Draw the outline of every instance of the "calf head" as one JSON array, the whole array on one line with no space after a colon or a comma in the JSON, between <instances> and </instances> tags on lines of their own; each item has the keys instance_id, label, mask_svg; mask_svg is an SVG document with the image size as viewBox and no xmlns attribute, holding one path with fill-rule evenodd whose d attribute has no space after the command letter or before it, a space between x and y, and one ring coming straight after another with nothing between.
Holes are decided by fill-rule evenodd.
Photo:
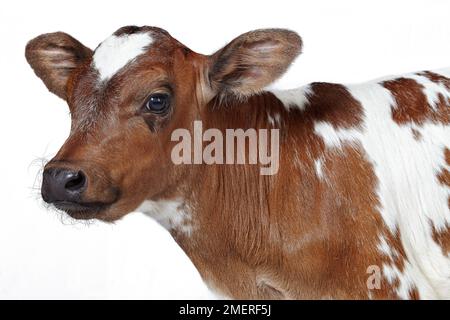
<instances>
[{"instance_id":1,"label":"calf head","mask_svg":"<svg viewBox=\"0 0 450 320\"><path fill-rule=\"evenodd\" d=\"M69 107L72 121L70 135L55 157L46 165L43 173L42 194L44 200L77 219L97 219L112 221L134 210L146 199L158 200L171 198L188 169L173 164L170 157L173 144L170 138L173 130L179 128L190 129L194 120L201 119L202 113L216 97L230 96L245 98L261 90L281 75L300 52L301 40L294 32L278 29L257 30L242 35L211 56L195 53L173 38L164 30L158 28L128 26L120 29L102 43L93 51L69 35L61 32L41 35L29 42L26 48L26 59L50 91L66 101Z\"/></svg>"}]
</instances>

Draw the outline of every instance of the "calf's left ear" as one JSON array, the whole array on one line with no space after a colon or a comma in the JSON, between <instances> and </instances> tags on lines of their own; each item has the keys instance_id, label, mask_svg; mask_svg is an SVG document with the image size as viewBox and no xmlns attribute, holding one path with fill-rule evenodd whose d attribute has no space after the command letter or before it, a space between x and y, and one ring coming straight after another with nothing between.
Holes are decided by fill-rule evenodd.
<instances>
[{"instance_id":1,"label":"calf's left ear","mask_svg":"<svg viewBox=\"0 0 450 320\"><path fill-rule=\"evenodd\" d=\"M208 73L210 84L215 94L222 95L226 95L230 94L239 97L246 97L258 92L281 76L287 69L293 61L301 52L302 42L300 37L294 32L283 29L260 29L243 34L232 41L227 45L209 57L209 68Z\"/></svg>"},{"instance_id":2,"label":"calf's left ear","mask_svg":"<svg viewBox=\"0 0 450 320\"><path fill-rule=\"evenodd\" d=\"M60 32L56 32L41 35L28 42L25 52L26 59L38 77L42 79L47 88L53 93L65 100L67 99L66 92L68 80L73 71L80 65L87 60L91 58L92 54L92 50L86 47L68 34Z\"/></svg>"}]
</instances>

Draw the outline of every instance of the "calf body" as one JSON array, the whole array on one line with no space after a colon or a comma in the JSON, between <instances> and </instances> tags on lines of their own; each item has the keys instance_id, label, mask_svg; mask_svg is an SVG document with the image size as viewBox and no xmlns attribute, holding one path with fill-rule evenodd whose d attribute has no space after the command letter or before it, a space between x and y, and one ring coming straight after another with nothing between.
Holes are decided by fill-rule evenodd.
<instances>
[{"instance_id":1,"label":"calf body","mask_svg":"<svg viewBox=\"0 0 450 320\"><path fill-rule=\"evenodd\" d=\"M133 210L144 211L166 227L193 262L208 285L224 297L284 299L450 298L450 70L417 73L349 86L326 83L315 83L289 91L267 91L263 88L280 75L300 51L301 41L294 33L282 30L263 30L245 34L209 57L192 52L160 29L125 27L91 53L72 38L60 35L58 42L69 42L87 57L74 64L66 79L51 80L58 74L39 63L47 48L55 48L54 34L32 40L27 49L27 58L49 89L67 100L72 111L71 136L46 169L77 171L62 195L54 189L61 184L61 173L49 175L44 196L76 218L96 218L107 221L114 220ZM279 169L275 175L261 175L258 165L188 164L173 165L169 158L174 142L170 140L171 132L180 127L193 132L193 121L201 120L204 129L279 129ZM170 107L166 113L161 112L160 104L148 113L148 92L156 92L161 103L161 92L170 97ZM49 59L54 62L57 55L54 51ZM147 111L142 115L142 103Z\"/></svg>"},{"instance_id":2,"label":"calf body","mask_svg":"<svg viewBox=\"0 0 450 320\"><path fill-rule=\"evenodd\" d=\"M281 129L280 166L279 174L261 177L256 166L241 166L207 165L194 168L192 178L186 181L186 189L168 209L167 216L161 217L162 204L147 202L139 209L152 214L166 226L197 267L208 284L226 296L237 298L359 298L448 298L450 293L449 173L450 157L449 98L450 86L449 72L426 72L350 86L325 83L314 83L305 87L288 91L259 94L221 114L210 110L201 116L205 124L217 128L277 128ZM371 274L380 270L380 286L371 287Z\"/></svg>"}]
</instances>

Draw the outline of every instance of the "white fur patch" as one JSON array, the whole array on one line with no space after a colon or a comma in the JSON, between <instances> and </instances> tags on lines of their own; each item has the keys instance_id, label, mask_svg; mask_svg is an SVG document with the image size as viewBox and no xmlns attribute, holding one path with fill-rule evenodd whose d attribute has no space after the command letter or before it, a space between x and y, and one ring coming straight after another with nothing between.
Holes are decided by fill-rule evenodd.
<instances>
[{"instance_id":1,"label":"white fur patch","mask_svg":"<svg viewBox=\"0 0 450 320\"><path fill-rule=\"evenodd\" d=\"M406 254L405 267L402 272L393 265L383 265L383 272L389 281L399 280L398 295L403 298L408 298L410 289L417 288L422 299L450 298L450 258L444 255L440 246L432 239L433 226L438 230L444 230L450 223L450 212L448 206L448 199L450 195L450 188L440 183L437 176L444 169L450 169L445 160L444 155L445 148L450 148L450 126L428 122L421 125L409 124L400 125L393 121L391 108L396 108L396 102L391 92L380 84L379 80L360 85L353 85L347 87L352 96L361 103L364 112L363 123L359 128L336 128L326 122L316 122L314 128L316 134L323 138L325 145L329 148L341 148L346 144L362 146L366 152L366 157L372 164L378 180L377 193L380 204L378 209L385 223L393 234L398 231ZM443 86L433 83L424 77L415 75L405 75L414 79L424 86L423 92L433 108L440 93L448 99L449 93ZM388 246L385 239L381 239L378 248L382 254L392 257L395 253ZM415 138L412 129L417 130L420 134L420 139ZM450 74L448 70L438 72L444 75Z\"/></svg>"},{"instance_id":2,"label":"white fur patch","mask_svg":"<svg viewBox=\"0 0 450 320\"><path fill-rule=\"evenodd\" d=\"M268 114L268 120L269 124L273 127L279 127L281 124L281 118L279 113L274 113L273 116L270 114Z\"/></svg>"},{"instance_id":3,"label":"white fur patch","mask_svg":"<svg viewBox=\"0 0 450 320\"><path fill-rule=\"evenodd\" d=\"M403 273L391 266L384 266L384 272L388 278L398 277L400 284L398 293L402 297L407 297L407 291L414 286L418 289L420 296L425 299L442 298L450 298L450 258L444 255L439 245L432 238L432 224L438 229L450 224L450 212L448 206L449 188L438 181L437 174L447 167L444 156L444 148L450 148L450 126L428 122L414 128L420 130L421 139L414 138L409 124L400 125L393 121L391 109L397 105L390 91L376 82L348 87L350 94L363 105L364 117L363 130L358 134L343 134L337 130L332 135L331 141L342 140L358 141L366 151L368 159L372 162L378 181L377 192L380 203L379 212L392 234L398 229L407 259ZM425 92L429 100L434 101L435 92ZM437 90L437 87L426 84L425 90ZM387 250L382 242L380 250Z\"/></svg>"},{"instance_id":4,"label":"white fur patch","mask_svg":"<svg viewBox=\"0 0 450 320\"><path fill-rule=\"evenodd\" d=\"M169 231L174 230L181 232L189 236L193 230L191 218L191 214L185 203L178 199L176 200L161 200L157 201L145 200L135 211L143 212L154 219Z\"/></svg>"},{"instance_id":5,"label":"white fur patch","mask_svg":"<svg viewBox=\"0 0 450 320\"><path fill-rule=\"evenodd\" d=\"M384 255L388 257L391 261L394 261L395 258L398 257L399 253L393 248L390 247L385 237L384 236L380 236L380 241L377 247L380 252Z\"/></svg>"},{"instance_id":6,"label":"white fur patch","mask_svg":"<svg viewBox=\"0 0 450 320\"><path fill-rule=\"evenodd\" d=\"M347 129L341 128L335 129L331 124L321 121L315 122L314 129L315 133L321 137L324 141L325 145L329 147L337 147L341 148L344 143L360 142L362 132L357 129Z\"/></svg>"},{"instance_id":7,"label":"white fur patch","mask_svg":"<svg viewBox=\"0 0 450 320\"><path fill-rule=\"evenodd\" d=\"M124 34L119 36L113 35L108 38L100 44L100 45L96 50L93 57L93 65L99 71L100 79L102 81L108 80L127 64L141 54L145 52L145 50L153 41L151 34L143 32L145 33Z\"/></svg>"},{"instance_id":8,"label":"white fur patch","mask_svg":"<svg viewBox=\"0 0 450 320\"><path fill-rule=\"evenodd\" d=\"M414 269L411 269L411 264L407 260L402 273L395 264L383 264L383 274L390 285L394 285L395 281L398 280L399 285L396 289L396 293L400 299L410 299L410 292L416 288L415 284L419 279L423 281L425 280L421 274L415 274Z\"/></svg>"},{"instance_id":9,"label":"white fur patch","mask_svg":"<svg viewBox=\"0 0 450 320\"><path fill-rule=\"evenodd\" d=\"M323 164L323 158L321 157L314 161L315 170L317 175L320 179L324 179Z\"/></svg>"},{"instance_id":10,"label":"white fur patch","mask_svg":"<svg viewBox=\"0 0 450 320\"><path fill-rule=\"evenodd\" d=\"M311 87L308 85L303 87L287 90L278 90L272 89L268 91L274 94L283 104L287 110L296 108L302 110L303 110L308 102L308 97L311 93Z\"/></svg>"}]
</instances>

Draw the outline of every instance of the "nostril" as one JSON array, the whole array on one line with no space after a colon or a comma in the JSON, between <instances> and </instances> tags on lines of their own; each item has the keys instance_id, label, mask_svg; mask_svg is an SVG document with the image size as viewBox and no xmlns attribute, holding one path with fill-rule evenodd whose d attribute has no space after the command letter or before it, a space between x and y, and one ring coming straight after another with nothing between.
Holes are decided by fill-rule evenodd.
<instances>
[{"instance_id":1,"label":"nostril","mask_svg":"<svg viewBox=\"0 0 450 320\"><path fill-rule=\"evenodd\" d=\"M45 202L52 203L64 201L69 202L76 202L80 200L83 193L86 189L88 181L86 174L81 170L75 170L64 168L51 167L44 170L41 192Z\"/></svg>"},{"instance_id":2,"label":"nostril","mask_svg":"<svg viewBox=\"0 0 450 320\"><path fill-rule=\"evenodd\" d=\"M86 178L84 174L80 171L79 171L75 173L68 179L68 180L64 186L65 189L72 191L78 191L82 188L83 188L86 182Z\"/></svg>"}]
</instances>

